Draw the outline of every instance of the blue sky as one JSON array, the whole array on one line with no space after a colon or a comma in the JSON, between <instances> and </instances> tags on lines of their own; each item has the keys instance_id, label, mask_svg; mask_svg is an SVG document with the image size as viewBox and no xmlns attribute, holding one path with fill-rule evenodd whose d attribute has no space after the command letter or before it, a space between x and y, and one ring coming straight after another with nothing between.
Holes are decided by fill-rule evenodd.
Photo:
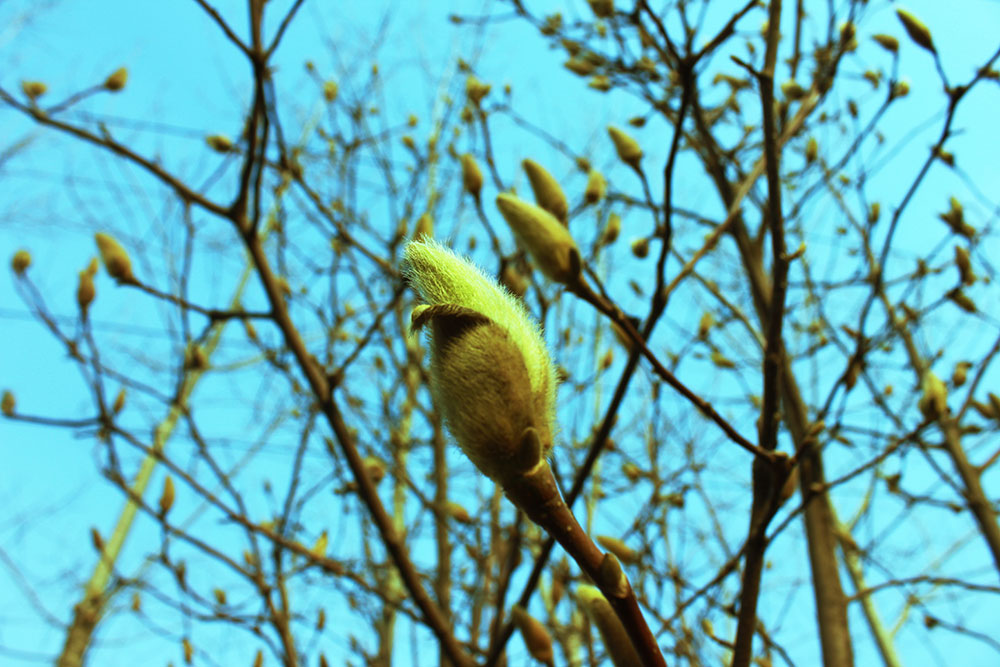
<instances>
[{"instance_id":1,"label":"blue sky","mask_svg":"<svg viewBox=\"0 0 1000 667\"><path fill-rule=\"evenodd\" d=\"M129 83L120 94L94 96L82 108L106 123L115 136L197 184L224 174L212 192L222 192L233 176L220 157L203 148L206 134L238 135L250 88L246 64L194 2L65 1L44 3L7 1L0 9L0 86L18 95L21 79L44 80L52 101L99 82L119 66L129 67ZM534 30L510 20L481 33L446 23L451 11L476 15L490 10L491 3L422 1L383 4L307 2L286 38L274 70L279 90L295 100L283 110L291 134L323 107L318 93L295 95L316 85L303 63L358 93L376 62L387 94L377 102L388 125L401 124L411 112L422 119L414 134L426 132L442 82L454 95L465 76L454 72L457 56L476 63L477 72L497 90L510 82L517 112L592 158L624 192L641 193L609 149L603 127L642 112L642 104L622 95L601 95L560 69L564 53L548 49ZM57 316L75 318L76 274L94 253L91 237L96 229L111 229L131 247L145 276L170 269L166 260L142 250L180 243L177 208L142 175L107 155L39 129L20 115L0 106L0 151L22 138L32 141L22 153L0 167L0 260L24 246L34 255L31 275ZM0 521L0 547L39 596L42 606L63 623L78 586L94 564L87 534L92 525L107 535L123 501L120 493L94 474L104 451L91 434L0 421L5 472L0 473L0 505L11 508ZM953 194L964 201L968 217L984 227L994 222L1000 174L1000 135L993 128L1000 89L982 85L957 117L955 138L949 144L960 170L933 165L932 184L916 193L900 235L900 255L924 256L932 246L944 263L953 245L936 217ZM906 104L890 110L883 127L887 136L870 183L888 211L902 197L940 128L941 88L929 56L907 40L889 5L865 17L859 54L843 66L858 84L843 94L865 95L861 73L873 63L888 69L890 60L866 35L885 31L901 38L900 71L912 88ZM32 414L81 415L92 409L87 386L56 341L29 315L5 267L0 273L0 388L14 389L19 407ZM997 48L1000 4L969 0L960 10L928 0L907 5L930 26L950 80L962 81ZM138 360L167 358L177 350L161 332L164 321L179 327L164 308L140 303L100 273L92 316L97 332ZM0 612L0 663L36 664L57 651L62 632L44 621L11 568L0 568L0 599L13 601ZM581 190L584 177L540 140L499 120L495 132L505 139L497 155L498 170L524 190L527 186L516 165L524 156L544 156L553 174ZM139 649L181 662L172 637L147 638L143 626L117 618L103 637L93 664L127 664ZM709 184L693 162L677 175L677 205L717 217L722 212ZM240 262L230 257L195 265L199 295L210 304L227 300ZM251 476L261 485L290 463L297 442L278 436L255 455ZM227 419L232 398L263 400L234 376L205 388L206 407L221 424ZM805 664L815 655L810 599L788 601L803 613L784 620ZM951 340L946 359L970 355L993 341L963 334L943 317L940 325ZM933 664L948 656L912 637L898 646L906 664ZM929 514L924 536L914 539L914 550L944 532L950 544L973 524L939 526ZM779 591L786 585L805 596L801 570L786 574L778 570L765 578ZM787 536L776 542L774 559L805 554L800 536ZM232 242L228 234L197 213L194 222L206 226L202 240L220 245ZM219 9L240 33L245 22L243 2L219 2ZM231 463L255 449L254 437L232 432ZM131 541L141 546L159 540L155 523L141 520ZM139 402L133 423L156 422L163 409L152 401ZM818 274L837 276L843 257L833 239L827 266L817 259ZM701 310L670 311L673 324L691 329ZM973 663L996 656L980 644L961 640ZM582 2L550 4L571 17L588 15ZM146 550L126 550L124 570L140 568ZM835 213L819 203L810 214L832 229ZM969 568L982 567L974 533L967 546ZM636 135L649 146L664 128L652 123ZM222 351L224 358L237 362L248 351L237 344ZM241 645L215 661L249 660ZM995 292L979 305L991 318L996 309ZM317 453L309 459L319 478L327 459ZM344 636L327 646L328 657L346 649ZM956 614L996 613L996 603ZM979 252L995 255L996 239L988 237ZM269 503L263 492L252 503L263 515ZM825 147L839 141L833 131L817 138ZM629 271L619 271L611 287L623 288ZM861 638L858 656L870 655L871 647ZM275 14L290 3L273 0L269 5ZM225 643L224 630L202 642ZM983 481L996 490L996 473ZM852 618L859 638L866 631ZM199 516L193 502L183 510ZM746 483L742 470L731 478ZM724 473L714 483L729 483Z\"/></svg>"}]
</instances>

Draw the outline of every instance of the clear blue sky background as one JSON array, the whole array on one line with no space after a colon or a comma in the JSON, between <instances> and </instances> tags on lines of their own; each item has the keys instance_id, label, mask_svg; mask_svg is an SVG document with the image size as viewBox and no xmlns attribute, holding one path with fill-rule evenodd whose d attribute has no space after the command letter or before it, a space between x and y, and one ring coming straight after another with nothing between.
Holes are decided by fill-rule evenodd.
<instances>
[{"instance_id":1,"label":"clear blue sky background","mask_svg":"<svg viewBox=\"0 0 1000 667\"><path fill-rule=\"evenodd\" d=\"M203 149L205 134L238 135L250 85L246 64L194 2L9 0L0 4L0 85L18 95L21 79L45 80L52 100L101 81L115 68L128 66L130 82L123 93L94 97L83 108L104 119L116 136L196 182L211 174L219 158ZM275 71L279 90L293 91L313 85L302 65L307 59L333 78L345 68L364 71L377 59L391 96L384 113L398 121L411 112L428 119L441 79L453 75L455 55L476 62L479 74L499 87L510 81L517 111L576 147L589 146L609 168L614 162L602 129L610 122L620 124L643 109L630 99L593 92L559 68L565 54L551 50L526 26L502 22L481 41L445 21L450 12L489 12L490 2L331 3L308 0L285 40ZM75 318L76 274L94 252L91 239L94 229L129 230L174 213L156 208L161 200L137 195L146 184L112 158L41 130L11 110L0 106L0 151L21 139L32 140L23 153L0 167L0 372L0 388L14 388L20 408L32 414L88 415L91 397L63 351L32 317L16 294L5 262L18 247L32 249L32 274L56 315ZM38 664L57 652L63 634L37 611L40 606L62 623L94 561L87 530L94 525L107 535L123 501L120 492L94 478L101 449L92 438L0 420L0 548L21 574L0 562L0 665ZM949 144L962 171L935 166L933 186L922 188L907 220L901 246L919 257L945 236L935 217L951 194L961 197L971 220L992 220L1000 179L1000 133L996 132L997 86L990 86L960 113L956 128L968 128ZM862 37L878 31L898 35L903 45L899 71L911 80L911 102L893 111L885 127L893 167L874 174L884 206L900 199L940 128L940 88L929 57L907 41L890 8L866 19ZM959 3L914 0L907 5L930 25L950 79L961 82L1000 45L1000 3L970 0ZM166 355L170 350L156 324L160 319L120 295L102 272L93 313L96 328L134 350ZM175 640L145 636L140 626L125 623L104 632L92 665L132 665L138 650L157 657L151 664L181 663ZM715 200L700 173L678 174L678 204L718 216L718 208L705 211L704 200ZM500 170L511 175L524 155L545 154L542 142L527 138L515 145L503 145L497 157ZM920 642L899 642L906 665L940 664L952 657ZM295 442L270 442L255 462L264 470L289 465ZM294 131L314 109L318 97L303 95L299 107L288 107L287 126ZM962 639L963 664L987 664L997 653ZM245 35L245 2L218 2L219 10ZM795 600L801 608L801 645L810 646L815 629L809 600ZM584 1L530 4L536 11L544 4L561 7L568 17L586 14ZM158 539L154 523L142 522L132 540L141 544ZM228 296L227 288L206 283L204 299L216 303ZM572 174L572 164L553 156L550 168L559 177ZM871 61L889 63L866 38L861 53ZM990 342L956 338L955 345L977 350ZM248 665L251 654L231 647L225 654ZM376 55L370 49L387 14L386 30ZM871 664L871 646L860 646L858 664ZM1000 616L1000 604L968 612ZM19 580L22 575L40 597L32 601ZM125 552L125 563L137 566L141 551ZM278 15L288 2L272 0L271 11ZM800 540L785 548L804 558ZM718 2L720 13L741 3ZM996 302L979 305L994 314ZM995 492L996 475L985 480ZM863 71L849 60L845 69ZM855 618L856 634L866 632Z\"/></svg>"}]
</instances>

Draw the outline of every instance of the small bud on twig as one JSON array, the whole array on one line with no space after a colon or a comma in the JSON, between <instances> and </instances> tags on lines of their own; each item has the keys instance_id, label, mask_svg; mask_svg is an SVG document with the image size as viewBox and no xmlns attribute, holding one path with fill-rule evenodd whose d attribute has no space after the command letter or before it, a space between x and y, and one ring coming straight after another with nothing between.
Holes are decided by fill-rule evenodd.
<instances>
[{"instance_id":1,"label":"small bud on twig","mask_svg":"<svg viewBox=\"0 0 1000 667\"><path fill-rule=\"evenodd\" d=\"M109 275L121 283L136 283L132 270L129 256L125 250L118 241L108 234L100 232L94 235L102 261Z\"/></svg>"},{"instance_id":2,"label":"small bud on twig","mask_svg":"<svg viewBox=\"0 0 1000 667\"><path fill-rule=\"evenodd\" d=\"M121 91L125 87L128 76L127 68L123 67L114 71L112 74L108 76L103 85L108 91L115 92Z\"/></svg>"}]
</instances>

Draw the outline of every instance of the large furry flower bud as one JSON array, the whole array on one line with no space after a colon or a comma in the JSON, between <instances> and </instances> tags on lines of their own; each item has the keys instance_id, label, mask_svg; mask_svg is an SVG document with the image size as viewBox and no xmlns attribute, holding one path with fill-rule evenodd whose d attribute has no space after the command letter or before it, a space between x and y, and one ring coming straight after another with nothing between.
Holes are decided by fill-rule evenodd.
<instances>
[{"instance_id":1,"label":"large furry flower bud","mask_svg":"<svg viewBox=\"0 0 1000 667\"><path fill-rule=\"evenodd\" d=\"M552 445L556 374L538 327L520 302L478 268L432 240L410 241L404 251L404 273L428 305L415 308L411 322L416 330L426 325L430 330L431 389L434 402L460 447L480 471L501 484L538 464Z\"/></svg>"}]
</instances>

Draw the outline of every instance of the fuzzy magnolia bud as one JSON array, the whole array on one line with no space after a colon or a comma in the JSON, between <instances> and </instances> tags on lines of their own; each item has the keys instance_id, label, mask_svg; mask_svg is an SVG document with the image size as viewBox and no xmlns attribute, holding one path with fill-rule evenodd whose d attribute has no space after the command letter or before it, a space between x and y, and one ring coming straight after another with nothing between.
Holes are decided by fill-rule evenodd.
<instances>
[{"instance_id":1,"label":"fuzzy magnolia bud","mask_svg":"<svg viewBox=\"0 0 1000 667\"><path fill-rule=\"evenodd\" d=\"M897 8L896 11L897 16L912 40L918 45L936 55L936 50L933 43L930 31L926 25L905 9Z\"/></svg>"},{"instance_id":2,"label":"fuzzy magnolia bud","mask_svg":"<svg viewBox=\"0 0 1000 667\"><path fill-rule=\"evenodd\" d=\"M545 627L538 620L533 617L520 605L515 605L511 611L511 619L519 630L531 656L540 662L551 665L554 659L552 639Z\"/></svg>"},{"instance_id":3,"label":"fuzzy magnolia bud","mask_svg":"<svg viewBox=\"0 0 1000 667\"><path fill-rule=\"evenodd\" d=\"M47 86L44 82L38 81L22 81L21 84L22 92L33 102L47 92Z\"/></svg>"},{"instance_id":4,"label":"fuzzy magnolia bud","mask_svg":"<svg viewBox=\"0 0 1000 667\"><path fill-rule=\"evenodd\" d=\"M643 156L642 150L638 143L630 136L618 128L613 126L608 126L608 133L614 144L619 158L625 163L637 170L640 170L640 162Z\"/></svg>"},{"instance_id":5,"label":"fuzzy magnolia bud","mask_svg":"<svg viewBox=\"0 0 1000 667\"><path fill-rule=\"evenodd\" d=\"M642 662L619 618L610 604L598 588L590 585L580 585L577 589L577 600L589 618L597 627L605 646L606 651L615 667L640 667Z\"/></svg>"},{"instance_id":6,"label":"fuzzy magnolia bud","mask_svg":"<svg viewBox=\"0 0 1000 667\"><path fill-rule=\"evenodd\" d=\"M467 509L460 504L453 501L448 501L445 505L445 510L448 516L459 523L468 524L474 523Z\"/></svg>"},{"instance_id":7,"label":"fuzzy magnolia bud","mask_svg":"<svg viewBox=\"0 0 1000 667\"><path fill-rule=\"evenodd\" d=\"M606 224L601 236L601 243L605 245L609 245L615 242L621 233L621 217L616 213L611 213Z\"/></svg>"},{"instance_id":8,"label":"fuzzy magnolia bud","mask_svg":"<svg viewBox=\"0 0 1000 667\"><path fill-rule=\"evenodd\" d=\"M922 391L922 396L918 403L918 406L922 414L928 419L934 419L943 416L947 413L947 387L933 372L929 370L925 372L921 385Z\"/></svg>"},{"instance_id":9,"label":"fuzzy magnolia bud","mask_svg":"<svg viewBox=\"0 0 1000 667\"><path fill-rule=\"evenodd\" d=\"M568 69L572 72L581 76L587 76L593 73L596 69L596 65L592 62L584 58L578 57L572 57L564 63L564 67Z\"/></svg>"},{"instance_id":10,"label":"fuzzy magnolia bud","mask_svg":"<svg viewBox=\"0 0 1000 667\"><path fill-rule=\"evenodd\" d=\"M165 517L172 507L175 499L175 489L172 476L168 475L165 478L161 495L158 502L160 513L160 515Z\"/></svg>"},{"instance_id":11,"label":"fuzzy magnolia bud","mask_svg":"<svg viewBox=\"0 0 1000 667\"><path fill-rule=\"evenodd\" d=\"M477 107L482 100L491 90L491 85L481 81L473 75L469 75L466 80L466 94L469 100Z\"/></svg>"},{"instance_id":12,"label":"fuzzy magnolia bud","mask_svg":"<svg viewBox=\"0 0 1000 667\"><path fill-rule=\"evenodd\" d=\"M976 277L971 265L971 260L968 251L965 247L956 245L954 249L955 261L957 267L959 271L962 282L967 285L971 285L976 282Z\"/></svg>"},{"instance_id":13,"label":"fuzzy magnolia bud","mask_svg":"<svg viewBox=\"0 0 1000 667\"><path fill-rule=\"evenodd\" d=\"M463 186L465 190L475 198L477 202L479 201L484 179L481 171L474 157L470 153L462 154L461 161Z\"/></svg>"},{"instance_id":14,"label":"fuzzy magnolia bud","mask_svg":"<svg viewBox=\"0 0 1000 667\"><path fill-rule=\"evenodd\" d=\"M386 473L386 465L384 461L375 456L367 456L363 461L366 472L374 485L378 485L384 478Z\"/></svg>"},{"instance_id":15,"label":"fuzzy magnolia bud","mask_svg":"<svg viewBox=\"0 0 1000 667\"><path fill-rule=\"evenodd\" d=\"M537 324L531 318L521 303L475 266L439 244L429 241L410 241L404 249L404 273L427 304L413 311L413 328L429 325L431 358L430 381L433 401L460 447L481 472L500 483L538 464L551 447L554 426L556 373Z\"/></svg>"},{"instance_id":16,"label":"fuzzy magnolia bud","mask_svg":"<svg viewBox=\"0 0 1000 667\"><path fill-rule=\"evenodd\" d=\"M97 272L98 266L96 258L92 258L87 268L79 273L78 285L76 295L77 303L82 315L86 316L89 307L96 295L96 291L93 279Z\"/></svg>"},{"instance_id":17,"label":"fuzzy magnolia bud","mask_svg":"<svg viewBox=\"0 0 1000 667\"><path fill-rule=\"evenodd\" d=\"M810 137L807 142L805 152L805 158L807 163L812 163L818 158L818 143L815 137Z\"/></svg>"},{"instance_id":18,"label":"fuzzy magnolia bud","mask_svg":"<svg viewBox=\"0 0 1000 667\"><path fill-rule=\"evenodd\" d=\"M127 68L123 67L116 70L110 75L107 78L103 84L104 88L112 92L117 92L121 90L125 87L128 76Z\"/></svg>"},{"instance_id":19,"label":"fuzzy magnolia bud","mask_svg":"<svg viewBox=\"0 0 1000 667\"><path fill-rule=\"evenodd\" d=\"M126 391L124 387L121 387L112 405L112 413L116 415L122 411L125 406L126 398Z\"/></svg>"},{"instance_id":20,"label":"fuzzy magnolia bud","mask_svg":"<svg viewBox=\"0 0 1000 667\"><path fill-rule=\"evenodd\" d=\"M586 0L595 16L599 18L608 18L614 15L614 0Z\"/></svg>"},{"instance_id":21,"label":"fuzzy magnolia bud","mask_svg":"<svg viewBox=\"0 0 1000 667\"><path fill-rule=\"evenodd\" d=\"M631 249L634 256L640 259L646 258L649 253L649 240L646 238L637 238L631 244Z\"/></svg>"},{"instance_id":22,"label":"fuzzy magnolia bud","mask_svg":"<svg viewBox=\"0 0 1000 667\"><path fill-rule=\"evenodd\" d=\"M325 558L327 552L329 540L328 531L323 530L313 545L310 549L310 553L321 558Z\"/></svg>"},{"instance_id":23,"label":"fuzzy magnolia bud","mask_svg":"<svg viewBox=\"0 0 1000 667\"><path fill-rule=\"evenodd\" d=\"M412 237L415 241L425 237L428 238L433 238L433 217L429 212L425 212L416 221Z\"/></svg>"},{"instance_id":24,"label":"fuzzy magnolia bud","mask_svg":"<svg viewBox=\"0 0 1000 667\"><path fill-rule=\"evenodd\" d=\"M584 194L585 203L589 205L595 204L603 200L606 194L607 184L602 174L596 170L592 169L588 173L588 178Z\"/></svg>"},{"instance_id":25,"label":"fuzzy magnolia bud","mask_svg":"<svg viewBox=\"0 0 1000 667\"><path fill-rule=\"evenodd\" d=\"M969 361L959 361L956 365L953 371L951 379L953 385L956 387L962 386L967 380L967 374L972 365Z\"/></svg>"},{"instance_id":26,"label":"fuzzy magnolia bud","mask_svg":"<svg viewBox=\"0 0 1000 667\"><path fill-rule=\"evenodd\" d=\"M529 179L538 206L548 211L565 225L567 224L569 207L566 197L558 183L549 172L537 163L529 159L522 160L522 165Z\"/></svg>"},{"instance_id":27,"label":"fuzzy magnolia bud","mask_svg":"<svg viewBox=\"0 0 1000 667\"><path fill-rule=\"evenodd\" d=\"M96 291L93 278L93 274L85 270L78 273L78 285L76 293L76 298L81 315L86 316L90 305L96 296Z\"/></svg>"},{"instance_id":28,"label":"fuzzy magnolia bud","mask_svg":"<svg viewBox=\"0 0 1000 667\"><path fill-rule=\"evenodd\" d=\"M32 259L30 253L24 249L19 249L13 256L11 262L11 266L16 275L23 275L31 264Z\"/></svg>"},{"instance_id":29,"label":"fuzzy magnolia bud","mask_svg":"<svg viewBox=\"0 0 1000 667\"><path fill-rule=\"evenodd\" d=\"M523 297L527 291L528 283L526 279L516 267L512 264L507 264L502 270L499 279L500 283L509 291L517 297Z\"/></svg>"},{"instance_id":30,"label":"fuzzy magnolia bud","mask_svg":"<svg viewBox=\"0 0 1000 667\"><path fill-rule=\"evenodd\" d=\"M510 194L502 193L495 198L497 207L510 226L520 245L529 252L543 273L554 282L565 284L573 284L578 280L581 269L581 261L578 248L566 228L546 210L526 202Z\"/></svg>"},{"instance_id":31,"label":"fuzzy magnolia bud","mask_svg":"<svg viewBox=\"0 0 1000 667\"><path fill-rule=\"evenodd\" d=\"M129 255L116 239L105 233L96 233L95 238L102 261L109 275L122 283L135 283L136 281L133 275Z\"/></svg>"},{"instance_id":32,"label":"fuzzy magnolia bud","mask_svg":"<svg viewBox=\"0 0 1000 667\"><path fill-rule=\"evenodd\" d=\"M324 99L328 102L332 102L336 100L339 92L339 88L336 81L329 80L324 82L323 87L323 93Z\"/></svg>"},{"instance_id":33,"label":"fuzzy magnolia bud","mask_svg":"<svg viewBox=\"0 0 1000 667\"><path fill-rule=\"evenodd\" d=\"M712 313L706 310L702 315L699 321L698 328L698 339L706 339L708 335L715 323L715 319Z\"/></svg>"},{"instance_id":34,"label":"fuzzy magnolia bud","mask_svg":"<svg viewBox=\"0 0 1000 667\"><path fill-rule=\"evenodd\" d=\"M229 153L233 148L233 144L231 139L223 135L211 135L206 138L206 142L209 147L215 151L221 153Z\"/></svg>"},{"instance_id":35,"label":"fuzzy magnolia bud","mask_svg":"<svg viewBox=\"0 0 1000 667\"><path fill-rule=\"evenodd\" d=\"M10 390L5 390L0 399L0 413L9 417L14 414L16 406L16 400L14 395Z\"/></svg>"},{"instance_id":36,"label":"fuzzy magnolia bud","mask_svg":"<svg viewBox=\"0 0 1000 667\"><path fill-rule=\"evenodd\" d=\"M899 44L897 39L891 35L883 34L874 34L872 37L881 47L892 53L896 53L898 50Z\"/></svg>"},{"instance_id":37,"label":"fuzzy magnolia bud","mask_svg":"<svg viewBox=\"0 0 1000 667\"><path fill-rule=\"evenodd\" d=\"M639 554L633 549L629 547L620 539L608 536L601 535L596 537L596 541L609 552L615 555L621 563L632 564L639 562Z\"/></svg>"}]
</instances>

